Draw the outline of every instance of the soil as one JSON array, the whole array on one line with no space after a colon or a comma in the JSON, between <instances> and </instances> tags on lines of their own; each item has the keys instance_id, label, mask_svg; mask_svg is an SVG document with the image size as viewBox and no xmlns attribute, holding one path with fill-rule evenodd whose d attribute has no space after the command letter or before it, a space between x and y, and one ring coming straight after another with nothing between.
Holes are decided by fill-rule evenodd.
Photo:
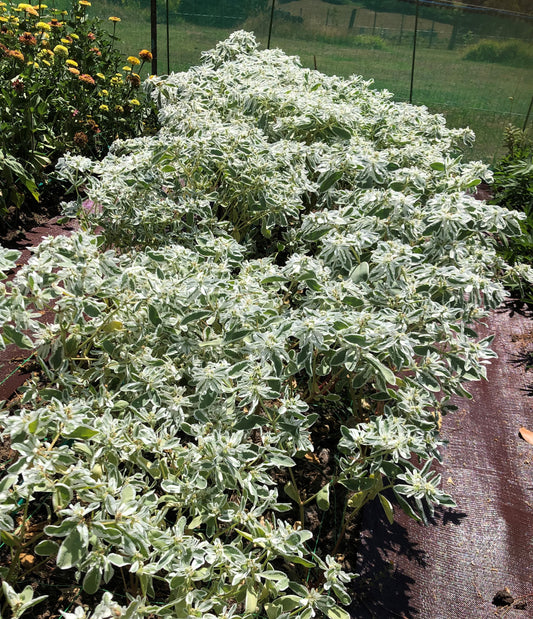
<instances>
[{"instance_id":1,"label":"soil","mask_svg":"<svg viewBox=\"0 0 533 619\"><path fill-rule=\"evenodd\" d=\"M10 207L6 216L0 218L0 245L9 248L19 248L19 244L24 238L27 232L57 216L61 213L60 203L64 198L64 188L58 185L51 185L43 190L39 202L30 199L20 208Z\"/></svg>"}]
</instances>

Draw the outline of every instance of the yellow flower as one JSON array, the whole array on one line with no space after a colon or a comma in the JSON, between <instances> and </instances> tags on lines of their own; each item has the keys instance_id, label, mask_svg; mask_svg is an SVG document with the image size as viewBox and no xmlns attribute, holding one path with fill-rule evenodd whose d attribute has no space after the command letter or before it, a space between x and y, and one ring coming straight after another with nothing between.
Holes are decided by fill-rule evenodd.
<instances>
[{"instance_id":1,"label":"yellow flower","mask_svg":"<svg viewBox=\"0 0 533 619\"><path fill-rule=\"evenodd\" d=\"M99 106L99 108L100 110L105 112L109 111L109 107L107 105L103 104Z\"/></svg>"},{"instance_id":2,"label":"yellow flower","mask_svg":"<svg viewBox=\"0 0 533 619\"><path fill-rule=\"evenodd\" d=\"M137 57L133 56L130 56L127 58L127 62L131 64L132 66L141 64L140 63L140 61Z\"/></svg>"},{"instance_id":3,"label":"yellow flower","mask_svg":"<svg viewBox=\"0 0 533 619\"><path fill-rule=\"evenodd\" d=\"M61 43L66 44L64 45L68 45L72 43L71 42L69 39L65 38L61 38Z\"/></svg>"},{"instance_id":4,"label":"yellow flower","mask_svg":"<svg viewBox=\"0 0 533 619\"><path fill-rule=\"evenodd\" d=\"M111 78L110 82L112 86L118 86L122 84L123 84L123 80L121 78L114 76L116 77Z\"/></svg>"},{"instance_id":5,"label":"yellow flower","mask_svg":"<svg viewBox=\"0 0 533 619\"><path fill-rule=\"evenodd\" d=\"M74 32L70 34L70 36L72 39L79 40L79 36L75 33Z\"/></svg>"},{"instance_id":6,"label":"yellow flower","mask_svg":"<svg viewBox=\"0 0 533 619\"><path fill-rule=\"evenodd\" d=\"M56 55L67 58L69 53L67 48L65 46L61 45L56 45L53 51Z\"/></svg>"},{"instance_id":7,"label":"yellow flower","mask_svg":"<svg viewBox=\"0 0 533 619\"><path fill-rule=\"evenodd\" d=\"M49 31L51 30L51 26L47 23L41 21L36 24L36 27L43 31Z\"/></svg>"},{"instance_id":8,"label":"yellow flower","mask_svg":"<svg viewBox=\"0 0 533 619\"><path fill-rule=\"evenodd\" d=\"M129 104L135 106L140 106L140 102L136 99L132 99L128 101Z\"/></svg>"},{"instance_id":9,"label":"yellow flower","mask_svg":"<svg viewBox=\"0 0 533 619\"><path fill-rule=\"evenodd\" d=\"M131 67L129 66L124 66L122 69L127 72L131 71Z\"/></svg>"},{"instance_id":10,"label":"yellow flower","mask_svg":"<svg viewBox=\"0 0 533 619\"><path fill-rule=\"evenodd\" d=\"M108 96L109 94L108 90L104 89L103 88L100 92L100 95L103 96Z\"/></svg>"},{"instance_id":11,"label":"yellow flower","mask_svg":"<svg viewBox=\"0 0 533 619\"><path fill-rule=\"evenodd\" d=\"M66 63L68 66L77 67L79 66L77 62L71 59L67 59L66 62Z\"/></svg>"},{"instance_id":12,"label":"yellow flower","mask_svg":"<svg viewBox=\"0 0 533 619\"><path fill-rule=\"evenodd\" d=\"M28 63L27 61L27 66L33 66L34 68L38 68L39 66L39 64L35 62L31 61L29 61Z\"/></svg>"},{"instance_id":13,"label":"yellow flower","mask_svg":"<svg viewBox=\"0 0 533 619\"><path fill-rule=\"evenodd\" d=\"M105 80L105 75L99 72L100 73L96 73L96 76L101 79L104 80Z\"/></svg>"},{"instance_id":14,"label":"yellow flower","mask_svg":"<svg viewBox=\"0 0 533 619\"><path fill-rule=\"evenodd\" d=\"M119 22L122 20L118 17L112 16L107 19L110 21L115 22Z\"/></svg>"},{"instance_id":15,"label":"yellow flower","mask_svg":"<svg viewBox=\"0 0 533 619\"><path fill-rule=\"evenodd\" d=\"M78 4L84 6L91 6L91 3L89 1L85 0L79 0Z\"/></svg>"},{"instance_id":16,"label":"yellow flower","mask_svg":"<svg viewBox=\"0 0 533 619\"><path fill-rule=\"evenodd\" d=\"M47 60L46 59L42 59L42 64L48 67L51 67L51 63Z\"/></svg>"},{"instance_id":17,"label":"yellow flower","mask_svg":"<svg viewBox=\"0 0 533 619\"><path fill-rule=\"evenodd\" d=\"M2 16L0 16L0 22L7 22L8 20L8 19Z\"/></svg>"},{"instance_id":18,"label":"yellow flower","mask_svg":"<svg viewBox=\"0 0 533 619\"><path fill-rule=\"evenodd\" d=\"M34 9L32 5L23 3L19 3L18 8L19 10L23 10L30 15L37 16L39 16L38 12Z\"/></svg>"},{"instance_id":19,"label":"yellow flower","mask_svg":"<svg viewBox=\"0 0 533 619\"><path fill-rule=\"evenodd\" d=\"M116 111L120 113L123 113L124 112L124 108L120 105L116 105L115 108Z\"/></svg>"}]
</instances>

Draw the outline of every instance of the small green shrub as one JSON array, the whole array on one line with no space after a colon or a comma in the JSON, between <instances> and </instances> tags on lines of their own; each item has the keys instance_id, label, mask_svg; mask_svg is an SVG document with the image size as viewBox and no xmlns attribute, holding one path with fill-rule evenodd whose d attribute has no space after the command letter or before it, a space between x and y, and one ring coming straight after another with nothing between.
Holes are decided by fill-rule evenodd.
<instances>
[{"instance_id":1,"label":"small green shrub","mask_svg":"<svg viewBox=\"0 0 533 619\"><path fill-rule=\"evenodd\" d=\"M521 222L522 236L511 239L501 247L501 253L507 261L513 264L521 262L532 264L533 260L533 140L521 130L509 124L505 133L505 143L509 153L497 163L494 170L494 198L492 202L523 213L524 218ZM521 288L522 297L529 302L533 301L533 292L530 286L526 285Z\"/></svg>"},{"instance_id":2,"label":"small green shrub","mask_svg":"<svg viewBox=\"0 0 533 619\"><path fill-rule=\"evenodd\" d=\"M13 207L20 208L29 195L39 201L40 187L49 182L49 174L58 158L68 150L94 158L102 158L115 138L135 137L144 131L146 122L154 119L152 109L141 88L140 68L152 57L149 51L143 49L139 56L129 56L126 66L115 45L116 37L106 32L98 19L90 19L86 13L89 1L74 2L70 11L48 10L44 5L19 4L17 8L0 3L0 201L0 215L4 215ZM115 24L120 19L109 17Z\"/></svg>"},{"instance_id":3,"label":"small green shrub","mask_svg":"<svg viewBox=\"0 0 533 619\"><path fill-rule=\"evenodd\" d=\"M483 39L468 49L462 58L466 60L506 64L514 66L526 66L533 61L533 48L531 45L521 41L513 40L501 42L487 39Z\"/></svg>"}]
</instances>

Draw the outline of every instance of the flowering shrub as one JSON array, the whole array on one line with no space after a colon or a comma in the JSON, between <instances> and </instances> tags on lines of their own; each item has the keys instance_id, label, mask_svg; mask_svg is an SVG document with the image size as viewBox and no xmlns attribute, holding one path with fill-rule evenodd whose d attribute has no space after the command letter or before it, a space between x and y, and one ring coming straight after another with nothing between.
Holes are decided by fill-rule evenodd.
<instances>
[{"instance_id":1,"label":"flowering shrub","mask_svg":"<svg viewBox=\"0 0 533 619\"><path fill-rule=\"evenodd\" d=\"M202 66L145 84L160 107L161 132L154 136L116 142L101 163L71 155L60 162L60 175L75 187L85 185L92 204L80 200L69 207L85 221L85 229L70 236L46 239L12 282L3 285L0 306L3 340L36 350L46 385L35 376L25 387L20 401L0 412L0 422L18 455L1 484L0 529L12 545L12 564L1 575L12 584L21 580L20 553L32 504L44 500L50 515L40 539L23 552L53 558L60 569L74 568L86 593L108 589L92 613L79 607L62 614L68 619L109 616L304 619L319 616L347 619L349 579L337 555L347 523L369 501L378 500L391 521L394 503L420 521L438 505L453 506L431 464L440 457L439 416L452 410L451 395L468 395L463 382L485 378L491 337L479 341L472 327L506 296L501 282L521 269L508 267L495 253L496 238L518 234L518 214L476 201L468 192L489 173L482 163L461 164L457 143L473 138L469 130L449 130L441 117L393 100L358 77L345 80L308 70L279 50L259 51L252 35L239 31L204 55ZM315 450L317 431L326 429L335 445L330 471L312 491L297 473ZM342 503L345 521L335 545L318 544L306 524L310 505L326 512ZM55 322L40 324L38 312L54 303ZM7 250L0 254L0 267L7 272L18 255ZM122 606L111 595L128 583L128 602Z\"/></svg>"},{"instance_id":2,"label":"flowering shrub","mask_svg":"<svg viewBox=\"0 0 533 619\"><path fill-rule=\"evenodd\" d=\"M146 50L124 62L114 46L114 40L101 26L98 20L88 18L86 12L90 2L81 0L74 3L70 12L47 9L46 5L19 4L16 8L0 1L0 149L0 216L11 206L20 207L28 194L39 199L39 188L46 180L59 156L68 150L96 158L103 156L115 138L136 136L143 132L152 111L140 87L140 70L151 54Z\"/></svg>"}]
</instances>

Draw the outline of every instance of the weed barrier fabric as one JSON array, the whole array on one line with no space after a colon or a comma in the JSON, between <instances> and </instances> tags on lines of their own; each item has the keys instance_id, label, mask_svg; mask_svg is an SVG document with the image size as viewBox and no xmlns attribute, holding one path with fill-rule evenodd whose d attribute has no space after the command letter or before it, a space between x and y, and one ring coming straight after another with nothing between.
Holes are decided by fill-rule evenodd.
<instances>
[{"instance_id":1,"label":"weed barrier fabric","mask_svg":"<svg viewBox=\"0 0 533 619\"><path fill-rule=\"evenodd\" d=\"M497 616L513 618L533 617L533 447L519 436L520 427L533 428L533 371L528 372L533 350L533 311L522 313L509 305L494 312L477 330L481 338L495 333L493 348L499 355L488 367L488 381L470 383L468 388L474 399L455 399L459 410L443 419L442 433L449 442L443 453L442 474L443 489L453 495L457 508L437 511L429 526L420 525L395 508L395 524L388 524L379 503L373 502L364 509L357 569L361 577L354 581L354 603L350 609L353 619L412 617L423 619L479 619ZM497 606L492 602L497 593L507 589L507 606Z\"/></svg>"}]
</instances>

